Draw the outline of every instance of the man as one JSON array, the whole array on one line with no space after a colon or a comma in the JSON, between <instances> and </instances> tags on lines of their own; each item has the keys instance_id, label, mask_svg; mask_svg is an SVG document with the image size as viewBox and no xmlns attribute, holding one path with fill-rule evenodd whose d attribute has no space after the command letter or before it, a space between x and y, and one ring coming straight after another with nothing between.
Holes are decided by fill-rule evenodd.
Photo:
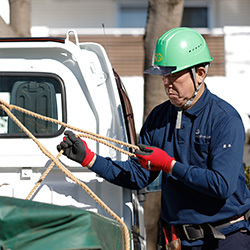
<instances>
[{"instance_id":1,"label":"man","mask_svg":"<svg viewBox=\"0 0 250 250\"><path fill-rule=\"evenodd\" d=\"M65 132L66 136L63 142L58 146L58 150L65 149L64 154L69 158L78 162L83 166L87 166L93 171L112 183L132 189L141 189L149 184L162 172L162 194L161 215L165 225L164 228L174 228L181 240L183 249L218 249L222 250L249 249L250 241L249 226L250 193L246 185L242 162L245 137L244 128L240 116L234 108L224 101L211 93L207 88L204 82L209 64L213 59L210 54L205 41L199 33L189 28L176 28L168 31L159 38L156 45L154 65L145 71L145 73L162 75L164 86L169 100L156 107L149 115L140 132L140 149L135 152L137 158L132 158L126 162L116 161L96 155L87 146L86 142L79 139L70 131Z\"/></svg>"}]
</instances>

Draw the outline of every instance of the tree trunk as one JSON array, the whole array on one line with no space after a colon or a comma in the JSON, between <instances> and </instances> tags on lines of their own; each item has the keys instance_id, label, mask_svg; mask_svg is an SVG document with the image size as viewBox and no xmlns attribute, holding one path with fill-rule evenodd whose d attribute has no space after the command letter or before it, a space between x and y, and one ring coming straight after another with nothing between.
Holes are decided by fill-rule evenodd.
<instances>
[{"instance_id":1,"label":"tree trunk","mask_svg":"<svg viewBox=\"0 0 250 250\"><path fill-rule=\"evenodd\" d=\"M5 23L5 22L0 15L0 37L31 37L30 30L31 25L30 16L31 9L30 4L30 0L9 0L10 12L10 23L9 25Z\"/></svg>"},{"instance_id":2,"label":"tree trunk","mask_svg":"<svg viewBox=\"0 0 250 250\"><path fill-rule=\"evenodd\" d=\"M30 17L31 13L30 0L9 0L10 10L10 25L14 30L15 31L17 36L24 37L29 37L30 35L30 26L31 28Z\"/></svg>"},{"instance_id":3,"label":"tree trunk","mask_svg":"<svg viewBox=\"0 0 250 250\"><path fill-rule=\"evenodd\" d=\"M144 38L144 54L145 52L144 68L146 69L151 66L155 47L158 38L169 29L181 26L182 15L184 4L184 0L149 0L148 17L145 35ZM157 250L158 230L158 223L160 215L160 205L161 201L160 196L161 192L155 192L146 195L146 202L144 203L146 231L147 237L147 250ZM153 108L167 99L167 97L162 82L161 76L157 76L145 74L144 77L144 120Z\"/></svg>"},{"instance_id":4,"label":"tree trunk","mask_svg":"<svg viewBox=\"0 0 250 250\"><path fill-rule=\"evenodd\" d=\"M146 232L146 249L149 250L157 250L158 240L158 224L160 216L161 210L161 191L158 191L154 192L150 192L146 194L146 199L143 205L144 209L144 216Z\"/></svg>"},{"instance_id":5,"label":"tree trunk","mask_svg":"<svg viewBox=\"0 0 250 250\"><path fill-rule=\"evenodd\" d=\"M152 65L152 60L155 47L158 38L164 33L168 30L172 28L179 27L181 23L184 3L184 0L149 0L148 17L145 35L144 38L144 54L145 52L144 67L146 69ZM160 76L157 76L145 74L144 77L145 86L144 93L144 119L145 119L154 106L166 100L167 97L163 88L162 80Z\"/></svg>"}]
</instances>

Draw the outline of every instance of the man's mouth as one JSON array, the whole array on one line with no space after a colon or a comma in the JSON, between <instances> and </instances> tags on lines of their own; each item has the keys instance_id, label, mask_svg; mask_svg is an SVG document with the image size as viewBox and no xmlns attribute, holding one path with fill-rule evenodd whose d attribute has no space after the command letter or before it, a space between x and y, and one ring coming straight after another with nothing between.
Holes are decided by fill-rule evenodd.
<instances>
[{"instance_id":1,"label":"man's mouth","mask_svg":"<svg viewBox=\"0 0 250 250\"><path fill-rule=\"evenodd\" d=\"M174 92L168 92L168 96L176 96L176 93Z\"/></svg>"}]
</instances>

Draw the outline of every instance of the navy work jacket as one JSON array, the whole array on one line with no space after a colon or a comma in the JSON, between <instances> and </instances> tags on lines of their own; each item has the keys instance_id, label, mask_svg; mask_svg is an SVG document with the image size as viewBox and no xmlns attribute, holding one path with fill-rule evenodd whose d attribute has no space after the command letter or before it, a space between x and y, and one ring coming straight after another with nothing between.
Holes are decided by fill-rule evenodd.
<instances>
[{"instance_id":1,"label":"navy work jacket","mask_svg":"<svg viewBox=\"0 0 250 250\"><path fill-rule=\"evenodd\" d=\"M162 173L162 216L164 220L174 225L185 224L199 224L215 222L243 214L250 208L250 193L246 185L243 164L243 155L245 136L244 126L238 113L232 106L209 91L206 86L203 94L193 107L182 112L181 129L176 129L177 108L167 101L159 105L151 112L143 126L140 135L140 143L158 147L164 150L177 161L174 166L172 174ZM115 184L132 189L140 189L146 186L156 178L159 172L149 171L142 168L134 158L124 162L120 161L113 161L108 158L98 157L91 169L107 180ZM223 232L227 233L236 229L235 225ZM250 227L248 222L242 222L240 226Z\"/></svg>"}]
</instances>

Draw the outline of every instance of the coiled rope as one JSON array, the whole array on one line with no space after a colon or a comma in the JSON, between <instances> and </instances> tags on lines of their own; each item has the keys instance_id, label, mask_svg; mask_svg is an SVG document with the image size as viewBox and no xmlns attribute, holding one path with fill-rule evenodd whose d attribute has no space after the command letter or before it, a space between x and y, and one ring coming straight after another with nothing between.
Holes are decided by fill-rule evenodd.
<instances>
[{"instance_id":1,"label":"coiled rope","mask_svg":"<svg viewBox=\"0 0 250 250\"><path fill-rule=\"evenodd\" d=\"M125 223L121 219L121 218L114 213L92 190L86 185L80 181L59 161L59 157L62 155L63 151L62 149L56 157L49 152L36 138L15 116L11 111L13 109L17 110L21 112L43 120L49 121L60 125L76 131L83 133L77 136L80 137L84 137L92 139L104 144L120 152L128 155L135 158L134 154L122 149L115 146L105 141L108 141L122 145L131 148L135 149L139 149L137 146L114 139L95 134L91 132L80 129L59 121L55 119L44 116L17 106L9 104L0 99L0 108L5 111L8 116L33 140L44 154L52 160L50 165L36 184L29 194L26 199L29 199L53 167L55 163L65 175L82 187L96 202L118 222L122 225L124 233L125 247L126 250L130 250L130 236L129 231Z\"/></svg>"}]
</instances>

